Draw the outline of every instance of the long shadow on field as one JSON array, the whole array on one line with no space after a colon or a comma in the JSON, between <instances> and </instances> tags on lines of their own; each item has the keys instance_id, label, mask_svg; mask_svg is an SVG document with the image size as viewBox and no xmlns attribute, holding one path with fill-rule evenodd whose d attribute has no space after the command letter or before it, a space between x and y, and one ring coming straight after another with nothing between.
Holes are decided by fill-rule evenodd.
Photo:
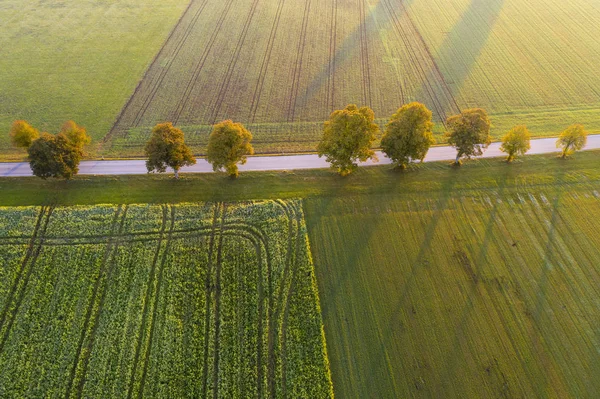
<instances>
[{"instance_id":1,"label":"long shadow on field","mask_svg":"<svg viewBox=\"0 0 600 399\"><path fill-rule=\"evenodd\" d=\"M381 218L368 216L377 212L382 213L383 209L374 209L373 202L369 200L365 200L359 195L349 197L344 195L344 187L338 187L336 194L328 192L328 197L319 199L320 205L316 213L306 219L311 220L309 228L314 229L322 229L326 225L333 229L332 235L344 248L330 253L323 253L319 256L314 256L315 267L318 275L325 275L329 277L317 280L326 288L320 290L322 298L321 304L326 333L340 329L348 329L352 331L349 336L360 336L361 331L357 331L358 326L353 314L347 314L342 311L344 307L337 305L345 302L346 288L347 284L357 284L351 280L358 280L359 275L365 271L360 266L360 262L364 255L368 253L368 244L374 232L378 229ZM344 346L334 344L335 340L330 340L328 348L333 366L332 377L335 385L339 387L346 387L348 393L352 392L357 395L369 392L370 375L366 375L370 368L362 367L356 356L356 352L348 352ZM342 234L338 229L336 221L343 226L343 220L332 218L328 220L328 216L339 217L346 214L363 214L369 218L364 223L355 226L354 234ZM393 176L390 192L397 192L397 188L402 184L402 176ZM345 370L352 374L351 388L342 382L349 380L334 372ZM321 251L319 243L310 243L313 250ZM347 203L347 208L340 212L339 203ZM390 374L387 380L392 388L393 375ZM330 265L317 261L323 259L329 260ZM336 263L344 267L331 267ZM341 359L341 363L336 363L337 359ZM389 174L398 173L390 170ZM336 256L338 260L330 260ZM379 392L386 389L380 387ZM339 259L344 259L344 265Z\"/></svg>"},{"instance_id":2,"label":"long shadow on field","mask_svg":"<svg viewBox=\"0 0 600 399\"><path fill-rule=\"evenodd\" d=\"M361 31L364 24L369 38L377 29L377 24L383 24L388 25L392 24L392 20L385 10L384 0L378 0L376 5L370 8L366 18L366 23L357 25L356 29L345 38L342 44L336 47L336 51L333 56L332 65L338 67L346 62L350 62L352 57L358 52L357 47L360 42ZM328 84L330 76L333 79L335 75L335 70L331 71L330 66L327 64L322 67L321 71L314 75L306 90L297 100L297 109L301 109L320 91L323 86ZM343 104L350 102L355 101L356 99L344 99ZM408 6L414 0L405 0L404 4ZM334 100L333 107L340 103ZM360 104L370 106L372 104ZM330 115L323 115L324 118ZM357 69L359 64L356 64Z\"/></svg>"},{"instance_id":3,"label":"long shadow on field","mask_svg":"<svg viewBox=\"0 0 600 399\"><path fill-rule=\"evenodd\" d=\"M505 0L472 0L469 6L461 16L460 20L449 33L439 48L435 57L438 62L442 62L447 72L447 80L453 95L457 96L464 82L468 77L480 54L487 42L494 26L504 5ZM428 79L432 77L432 70L428 74ZM426 90L423 86L422 91Z\"/></svg>"},{"instance_id":4,"label":"long shadow on field","mask_svg":"<svg viewBox=\"0 0 600 399\"><path fill-rule=\"evenodd\" d=\"M417 255L412 263L411 269L408 273L395 307L391 313L388 325L383 329L384 335L380 336L380 353L372 355L372 360L366 370L369 370L369 381L374 381L380 378L380 369L387 366L387 371L391 378L393 378L392 371L387 365L386 354L386 349L393 339L397 339L394 334L403 327L400 318L402 314L402 309L409 306L405 302L410 292L419 270L427 266L427 255L430 251L438 224L453 194L453 189L456 181L450 176L444 181L436 208L433 212L430 220L424 229L425 233Z\"/></svg>"}]
</instances>

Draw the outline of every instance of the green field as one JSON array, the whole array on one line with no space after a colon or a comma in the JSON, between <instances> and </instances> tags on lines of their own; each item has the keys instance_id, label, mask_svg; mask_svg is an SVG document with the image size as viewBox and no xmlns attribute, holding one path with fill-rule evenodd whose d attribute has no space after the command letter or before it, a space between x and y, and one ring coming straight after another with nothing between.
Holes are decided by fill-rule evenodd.
<instances>
[{"instance_id":1,"label":"green field","mask_svg":"<svg viewBox=\"0 0 600 399\"><path fill-rule=\"evenodd\" d=\"M246 123L255 136L255 148L258 153L314 151L322 130L322 122L332 110L352 102L373 107L381 125L401 104L418 99L431 108L438 125L435 132L440 142L444 128L440 122L460 109L475 106L485 107L491 114L495 139L516 124L527 124L535 137L556 135L571 123L584 123L592 133L600 133L600 28L600 10L592 0L551 1L497 0L239 0L171 0L167 2L131 0L120 2L9 0L0 5L0 130L6 131L12 119L23 118L46 130L54 131L69 117L89 128L95 141L93 155L111 157L140 156L153 124L169 120L182 127L195 153L203 154L212 123L227 118ZM22 158L23 154L10 150L6 136L0 140L1 159Z\"/></svg>"},{"instance_id":2,"label":"green field","mask_svg":"<svg viewBox=\"0 0 600 399\"><path fill-rule=\"evenodd\" d=\"M109 131L119 111L135 88L138 81L187 5L187 0L122 0L118 1L64 0L57 1L33 0L3 0L0 4L0 111L0 159L20 159L24 154L10 149L7 132L14 119L26 119L41 130L55 133L66 120L73 119L86 127L97 144Z\"/></svg>"},{"instance_id":3,"label":"green field","mask_svg":"<svg viewBox=\"0 0 600 399\"><path fill-rule=\"evenodd\" d=\"M298 201L265 201L261 202L160 205L104 205L89 207L42 207L0 208L0 397L75 397L98 398L136 397L169 398L198 397L332 397L332 389L315 278L301 205Z\"/></svg>"}]
</instances>

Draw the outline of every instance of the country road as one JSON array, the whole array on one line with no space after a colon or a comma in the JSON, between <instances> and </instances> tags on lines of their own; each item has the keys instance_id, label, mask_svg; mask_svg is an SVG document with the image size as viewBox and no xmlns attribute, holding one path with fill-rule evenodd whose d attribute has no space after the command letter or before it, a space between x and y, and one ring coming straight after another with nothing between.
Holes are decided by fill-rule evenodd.
<instances>
[{"instance_id":1,"label":"country road","mask_svg":"<svg viewBox=\"0 0 600 399\"><path fill-rule=\"evenodd\" d=\"M249 157L246 164L240 166L240 171L267 171L313 169L327 168L329 166L325 159L313 154L301 155L263 156ZM147 173L144 160L115 160L111 161L81 161L79 175L138 175ZM19 163L0 163L0 177L21 177L32 176L31 170L27 162ZM556 138L546 138L531 140L531 149L527 154L541 154L557 152L556 145ZM424 162L454 160L456 152L453 147L441 146L431 148ZM182 168L181 173L203 173L212 172L212 166L204 159L198 159L197 164L191 167ZM489 158L500 157L506 155L499 151L500 143L493 143L484 153L483 158ZM590 135L585 150L600 149L600 135ZM390 160L378 151L379 162L375 163L370 161L360 164L362 166L390 164Z\"/></svg>"}]
</instances>

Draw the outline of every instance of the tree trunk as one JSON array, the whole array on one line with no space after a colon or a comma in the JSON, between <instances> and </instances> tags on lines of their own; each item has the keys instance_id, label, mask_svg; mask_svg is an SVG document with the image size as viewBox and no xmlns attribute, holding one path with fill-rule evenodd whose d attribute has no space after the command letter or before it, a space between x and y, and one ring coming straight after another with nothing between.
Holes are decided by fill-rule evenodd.
<instances>
[{"instance_id":1,"label":"tree trunk","mask_svg":"<svg viewBox=\"0 0 600 399\"><path fill-rule=\"evenodd\" d=\"M459 153L458 152L455 160L455 165L459 165L460 164L460 160L461 154Z\"/></svg>"},{"instance_id":2,"label":"tree trunk","mask_svg":"<svg viewBox=\"0 0 600 399\"><path fill-rule=\"evenodd\" d=\"M179 179L179 169L174 169L175 177L177 179Z\"/></svg>"}]
</instances>

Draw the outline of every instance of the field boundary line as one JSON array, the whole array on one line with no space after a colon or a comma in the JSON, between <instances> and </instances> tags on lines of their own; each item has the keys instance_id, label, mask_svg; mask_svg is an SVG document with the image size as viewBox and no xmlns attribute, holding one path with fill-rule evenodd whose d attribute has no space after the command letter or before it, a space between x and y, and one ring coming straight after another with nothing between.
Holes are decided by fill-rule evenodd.
<instances>
[{"instance_id":1,"label":"field boundary line","mask_svg":"<svg viewBox=\"0 0 600 399\"><path fill-rule=\"evenodd\" d=\"M275 18L270 34L265 54L264 53L259 75L251 103L249 119L251 123L254 123L259 105L262 91L264 86L264 82L268 69L277 34L285 1L286 0L279 0Z\"/></svg>"},{"instance_id":2,"label":"field boundary line","mask_svg":"<svg viewBox=\"0 0 600 399\"><path fill-rule=\"evenodd\" d=\"M217 37L219 34L225 20L228 15L234 0L228 0L218 20L214 30L199 60L199 62L186 86L182 96L179 101L175 109L173 117L171 119L174 125L178 124L183 111L187 105L190 96L194 88L198 78L213 47Z\"/></svg>"},{"instance_id":3,"label":"field boundary line","mask_svg":"<svg viewBox=\"0 0 600 399\"><path fill-rule=\"evenodd\" d=\"M10 334L13 324L25 295L30 278L44 243L44 236L46 232L48 224L54 210L54 206L45 207L45 218L40 231L38 228L38 236L32 240L37 241L35 250L29 258L29 267L27 267L27 263L23 263L23 266L20 270L19 274L21 278L23 272L27 269L25 276L23 278L20 290L19 289L19 285L15 285L15 289L10 299L6 304L5 311L3 314L2 324L0 328L6 327L0 338L0 353L2 352ZM6 324L6 314L9 310L9 307L14 299L14 295L17 295L14 310L8 320L8 324Z\"/></svg>"},{"instance_id":4,"label":"field boundary line","mask_svg":"<svg viewBox=\"0 0 600 399\"><path fill-rule=\"evenodd\" d=\"M208 260L205 285L205 323L204 327L205 331L204 338L203 374L202 378L203 382L202 389L202 397L206 399L208 390L208 366L209 352L210 330L211 306L210 306L212 295L212 261L214 250L215 235L220 214L221 203L216 203L214 206L214 212L211 232L209 238Z\"/></svg>"},{"instance_id":5,"label":"field boundary line","mask_svg":"<svg viewBox=\"0 0 600 399\"><path fill-rule=\"evenodd\" d=\"M77 384L76 393L76 397L81 397L84 384L85 384L85 376L93 344L99 316L100 315L108 284L108 280L114 265L114 258L118 244L114 239L110 239L107 243L99 270L98 277L95 282L81 332L79 342L70 375L65 397L70 399L73 386L77 379L77 374L81 362L83 362L81 379ZM119 205L114 215L111 225L111 232L115 234L116 230L122 230L126 216L126 207ZM97 295L101 287L104 274L106 275L104 288L101 295L99 304L95 312ZM84 344L87 336L86 353L83 353ZM121 217L121 223L117 222ZM88 338L88 330L90 330Z\"/></svg>"},{"instance_id":6,"label":"field boundary line","mask_svg":"<svg viewBox=\"0 0 600 399\"><path fill-rule=\"evenodd\" d=\"M148 308L156 273L156 267L161 250L167 223L167 206L162 206L162 212L161 233L159 237L148 280L148 284L144 298L144 304L142 312L142 319L140 324L139 333L137 340L133 363L131 368L131 372L127 396L128 399L132 399L141 348L145 340Z\"/></svg>"},{"instance_id":7,"label":"field boundary line","mask_svg":"<svg viewBox=\"0 0 600 399\"><path fill-rule=\"evenodd\" d=\"M192 21L187 25L183 36L176 45L175 50L166 67L161 69L159 76L151 90L150 94L146 98L143 103L142 107L139 108L133 123L133 127L138 127L145 113L152 102L157 92L165 77L170 71L171 67L178 56L181 50L187 41L191 32L195 27L209 0L204 0L204 1L192 18ZM165 42L158 55L159 56L169 43L169 41ZM184 15L188 13L190 9L189 6ZM196 0L192 0L191 4Z\"/></svg>"},{"instance_id":8,"label":"field boundary line","mask_svg":"<svg viewBox=\"0 0 600 399\"><path fill-rule=\"evenodd\" d=\"M191 7L195 0L190 0L186 8L167 37L160 49L154 57L147 68L142 77L138 82L132 94L127 101L121 110L111 128L101 141L104 144L113 138L115 132L117 127L121 120L125 112L129 107L133 99L139 91L142 83L146 78L149 72L152 67L157 61L162 50L174 34L175 31L177 30L183 19Z\"/></svg>"},{"instance_id":9,"label":"field boundary line","mask_svg":"<svg viewBox=\"0 0 600 399\"><path fill-rule=\"evenodd\" d=\"M233 56L230 62L224 78L220 86L218 93L217 100L214 104L212 114L210 118L211 124L216 123L224 100L227 95L227 91L229 87L232 76L235 70L247 35L255 15L260 0L254 0L239 37L234 52Z\"/></svg>"},{"instance_id":10,"label":"field boundary line","mask_svg":"<svg viewBox=\"0 0 600 399\"><path fill-rule=\"evenodd\" d=\"M295 109L299 90L302 67L306 43L306 38L308 29L311 6L311 0L306 0L302 23L302 27L298 44L296 62L294 63L292 83L288 105L287 122L293 122L295 115Z\"/></svg>"},{"instance_id":11,"label":"field boundary line","mask_svg":"<svg viewBox=\"0 0 600 399\"><path fill-rule=\"evenodd\" d=\"M148 365L151 354L153 340L156 320L158 311L158 306L160 299L160 295L163 279L163 275L167 257L172 244L172 234L175 222L175 205L170 205L170 225L164 250L163 251L157 278L156 289L154 293L153 309L151 315L148 341L143 360L143 368L139 391L138 392L138 398L143 397L144 388L147 374Z\"/></svg>"},{"instance_id":12,"label":"field boundary line","mask_svg":"<svg viewBox=\"0 0 600 399\"><path fill-rule=\"evenodd\" d=\"M359 32L360 34L360 45L361 67L362 79L361 79L363 95L363 104L370 107L372 106L371 88L370 69L368 38L366 0L359 0L360 2L359 8L360 20Z\"/></svg>"}]
</instances>

